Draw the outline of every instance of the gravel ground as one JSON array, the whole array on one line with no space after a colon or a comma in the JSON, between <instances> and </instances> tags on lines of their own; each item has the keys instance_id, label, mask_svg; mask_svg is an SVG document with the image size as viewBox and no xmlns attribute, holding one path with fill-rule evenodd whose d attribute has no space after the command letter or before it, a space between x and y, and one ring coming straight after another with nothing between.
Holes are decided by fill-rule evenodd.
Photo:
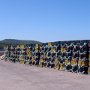
<instances>
[{"instance_id":1,"label":"gravel ground","mask_svg":"<svg viewBox=\"0 0 90 90\"><path fill-rule=\"evenodd\" d=\"M2 61L0 59L0 90L90 90L90 75L84 75L68 72L60 71L52 69L46 68L42 68L34 66L24 65L16 63L14 65L14 63Z\"/></svg>"}]
</instances>

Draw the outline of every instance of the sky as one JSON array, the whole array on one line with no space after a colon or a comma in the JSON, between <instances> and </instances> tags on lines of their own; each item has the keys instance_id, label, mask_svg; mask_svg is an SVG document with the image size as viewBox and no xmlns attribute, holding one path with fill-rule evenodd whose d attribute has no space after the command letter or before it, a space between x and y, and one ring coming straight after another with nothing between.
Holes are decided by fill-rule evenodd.
<instances>
[{"instance_id":1,"label":"sky","mask_svg":"<svg viewBox=\"0 0 90 90\"><path fill-rule=\"evenodd\" d=\"M13 39L30 40L35 40L43 42L55 41L72 40L77 40L90 39L90 0L0 0L0 40L7 39Z\"/></svg>"}]
</instances>

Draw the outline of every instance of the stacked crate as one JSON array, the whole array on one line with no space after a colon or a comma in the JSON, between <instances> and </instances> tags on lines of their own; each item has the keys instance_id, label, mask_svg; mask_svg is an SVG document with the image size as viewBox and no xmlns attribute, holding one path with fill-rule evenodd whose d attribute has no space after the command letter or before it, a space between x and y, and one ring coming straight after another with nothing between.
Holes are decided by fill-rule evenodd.
<instances>
[{"instance_id":1,"label":"stacked crate","mask_svg":"<svg viewBox=\"0 0 90 90\"><path fill-rule=\"evenodd\" d=\"M88 41L89 51L89 67L88 72L90 75L90 41Z\"/></svg>"},{"instance_id":2,"label":"stacked crate","mask_svg":"<svg viewBox=\"0 0 90 90\"><path fill-rule=\"evenodd\" d=\"M65 70L65 63L66 57L66 53L67 47L66 49L67 45L66 42L61 42L61 49L60 62L60 70Z\"/></svg>"},{"instance_id":3,"label":"stacked crate","mask_svg":"<svg viewBox=\"0 0 90 90\"><path fill-rule=\"evenodd\" d=\"M86 41L80 41L80 55L79 59L80 63L79 68L79 72L86 74L88 73L89 61L89 51L88 42Z\"/></svg>"},{"instance_id":4,"label":"stacked crate","mask_svg":"<svg viewBox=\"0 0 90 90\"><path fill-rule=\"evenodd\" d=\"M17 59L20 62L20 64L23 64L24 63L23 54L24 53L24 45L19 45L19 47L17 46L17 48L19 48L20 50L19 50L19 53L17 52L17 49L16 52L17 52L17 54L19 54L19 56L17 55L18 58ZM18 59L19 58L19 59Z\"/></svg>"},{"instance_id":5,"label":"stacked crate","mask_svg":"<svg viewBox=\"0 0 90 90\"><path fill-rule=\"evenodd\" d=\"M54 69L58 69L59 71L60 67L60 63L61 51L61 46L59 42L55 42L54 47L55 51L54 49L55 56L54 63Z\"/></svg>"},{"instance_id":6,"label":"stacked crate","mask_svg":"<svg viewBox=\"0 0 90 90\"><path fill-rule=\"evenodd\" d=\"M32 65L33 53L33 45L30 45L29 47L29 51L30 50L28 55L29 59L29 65Z\"/></svg>"},{"instance_id":7,"label":"stacked crate","mask_svg":"<svg viewBox=\"0 0 90 90\"><path fill-rule=\"evenodd\" d=\"M5 46L7 47L4 47L5 53L5 61L8 61L9 57L9 51L10 53L9 46Z\"/></svg>"},{"instance_id":8,"label":"stacked crate","mask_svg":"<svg viewBox=\"0 0 90 90\"><path fill-rule=\"evenodd\" d=\"M15 48L15 57L16 55L15 61L17 61L21 63L21 58L20 60L21 54L21 50L20 45L17 45Z\"/></svg>"},{"instance_id":9,"label":"stacked crate","mask_svg":"<svg viewBox=\"0 0 90 90\"><path fill-rule=\"evenodd\" d=\"M78 64L79 60L80 48L80 43L78 42L74 42L73 40L73 48L72 52L73 52L71 64L72 68L72 72L76 72L77 74L78 70L78 68L79 62Z\"/></svg>"},{"instance_id":10,"label":"stacked crate","mask_svg":"<svg viewBox=\"0 0 90 90\"><path fill-rule=\"evenodd\" d=\"M38 44L36 44L35 49L35 65L39 66L40 58L40 45Z\"/></svg>"},{"instance_id":11,"label":"stacked crate","mask_svg":"<svg viewBox=\"0 0 90 90\"><path fill-rule=\"evenodd\" d=\"M66 41L52 42L39 44L25 45L9 46L8 47L6 50L6 57L11 61L16 62L16 61L21 63L22 64L27 64L34 65L42 67L47 67L56 69L66 71L74 72L78 73L78 72L86 74L90 73L90 42L87 40L79 40L77 41Z\"/></svg>"},{"instance_id":12,"label":"stacked crate","mask_svg":"<svg viewBox=\"0 0 90 90\"><path fill-rule=\"evenodd\" d=\"M15 49L12 45L10 48L10 61L15 62Z\"/></svg>"},{"instance_id":13,"label":"stacked crate","mask_svg":"<svg viewBox=\"0 0 90 90\"><path fill-rule=\"evenodd\" d=\"M39 65L40 67L44 67L45 65L45 52L44 54L45 50L45 46L46 45L42 44L40 46L40 58Z\"/></svg>"},{"instance_id":14,"label":"stacked crate","mask_svg":"<svg viewBox=\"0 0 90 90\"><path fill-rule=\"evenodd\" d=\"M45 50L46 48L46 59L47 57L46 63L46 67L51 67L51 63L52 55L52 46L53 46L51 42L49 42L48 45L47 44Z\"/></svg>"}]
</instances>

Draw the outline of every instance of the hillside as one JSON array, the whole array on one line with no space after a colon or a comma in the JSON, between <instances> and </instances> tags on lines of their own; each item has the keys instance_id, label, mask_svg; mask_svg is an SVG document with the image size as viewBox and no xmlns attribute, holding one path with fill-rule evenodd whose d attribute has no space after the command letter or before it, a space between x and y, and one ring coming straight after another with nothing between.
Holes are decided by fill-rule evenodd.
<instances>
[{"instance_id":1,"label":"hillside","mask_svg":"<svg viewBox=\"0 0 90 90\"><path fill-rule=\"evenodd\" d=\"M12 45L25 44L23 45L30 44L40 44L42 42L31 40L23 40L11 39L5 39L1 41L0 42L0 50L2 50L4 46L8 45Z\"/></svg>"}]
</instances>

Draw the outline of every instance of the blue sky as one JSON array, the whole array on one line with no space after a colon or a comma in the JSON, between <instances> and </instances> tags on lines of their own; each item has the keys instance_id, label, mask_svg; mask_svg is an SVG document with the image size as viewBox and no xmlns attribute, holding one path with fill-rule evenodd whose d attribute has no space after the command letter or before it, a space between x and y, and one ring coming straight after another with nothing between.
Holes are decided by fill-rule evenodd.
<instances>
[{"instance_id":1,"label":"blue sky","mask_svg":"<svg viewBox=\"0 0 90 90\"><path fill-rule=\"evenodd\" d=\"M56 41L69 40L90 39L90 0L0 0L0 40L7 39L15 39L32 40L36 40L44 42L52 41Z\"/></svg>"}]
</instances>

